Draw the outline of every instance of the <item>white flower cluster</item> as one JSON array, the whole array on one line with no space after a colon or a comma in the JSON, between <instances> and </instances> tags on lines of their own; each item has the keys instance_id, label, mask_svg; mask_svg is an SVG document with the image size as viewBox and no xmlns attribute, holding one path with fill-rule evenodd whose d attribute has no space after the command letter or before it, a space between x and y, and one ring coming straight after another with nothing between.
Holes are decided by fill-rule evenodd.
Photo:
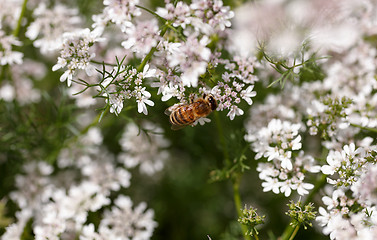
<instances>
[{"instance_id":1,"label":"white flower cluster","mask_svg":"<svg viewBox=\"0 0 377 240\"><path fill-rule=\"evenodd\" d=\"M304 182L306 172L310 172L315 173L320 171L319 166L316 166L314 159L310 156L305 156L302 150L301 137L298 132L301 127L301 124L292 124L287 121L282 121L278 119L273 119L269 122L267 127L262 128L256 133L249 132L245 137L246 141L251 142L252 149L256 154L255 159L260 159L263 157L267 159L267 163L259 163L257 169L259 176L264 182L262 183L263 191L272 191L277 194L281 192L287 197L291 195L292 190L296 190L301 195L309 194L308 190L312 189L315 185Z\"/></svg>"},{"instance_id":2,"label":"white flower cluster","mask_svg":"<svg viewBox=\"0 0 377 240\"><path fill-rule=\"evenodd\" d=\"M11 26L13 29L17 22L17 21L20 15L22 3L24 1L20 0L14 0L10 1L7 1L5 5L5 2L2 2L2 6L0 9L0 29L6 29L6 27Z\"/></svg>"},{"instance_id":3,"label":"white flower cluster","mask_svg":"<svg viewBox=\"0 0 377 240\"><path fill-rule=\"evenodd\" d=\"M124 31L126 40L121 43L121 44L125 49L129 49L136 54L137 57L142 58L146 56L150 52L152 48L157 46L157 44L161 38L158 33L159 29L158 23L156 19L151 20L139 22L135 25L131 26Z\"/></svg>"},{"instance_id":4,"label":"white flower cluster","mask_svg":"<svg viewBox=\"0 0 377 240\"><path fill-rule=\"evenodd\" d=\"M141 10L135 6L139 3L139 0L104 0L103 3L105 6L102 13L98 15L94 15L93 18L94 23L92 27L96 29L96 31L103 32L107 24L111 22L115 24L121 28L124 33L128 27L134 26L133 25L132 21L135 16L141 15Z\"/></svg>"},{"instance_id":5,"label":"white flower cluster","mask_svg":"<svg viewBox=\"0 0 377 240\"><path fill-rule=\"evenodd\" d=\"M344 146L342 151L337 151L331 150L327 157L327 165L323 165L321 168L322 172L327 175L332 175L337 173L338 176L336 180L328 178L328 183L339 186L343 185L346 186L350 186L358 180L359 176L363 171L367 164L366 154L363 148L356 148L354 143Z\"/></svg>"},{"instance_id":6,"label":"white flower cluster","mask_svg":"<svg viewBox=\"0 0 377 240\"><path fill-rule=\"evenodd\" d=\"M180 77L183 85L190 87L190 86L197 87L198 85L198 77L206 71L207 65L211 55L211 51L206 47L209 42L207 35L198 40L198 37L194 35L190 35L184 43L179 43L175 44L175 51L167 51L167 55L166 57L169 63L169 67L173 68L178 67L182 73Z\"/></svg>"},{"instance_id":7,"label":"white flower cluster","mask_svg":"<svg viewBox=\"0 0 377 240\"><path fill-rule=\"evenodd\" d=\"M40 2L38 6L33 12L33 16L36 20L30 24L25 34L29 39L34 40L33 44L36 48L40 48L42 55L56 50L62 45L64 40L63 35L66 32L70 32L75 30L75 26L81 23L81 19L78 15L78 9L70 9L63 5L58 4L51 9L47 8L46 3Z\"/></svg>"},{"instance_id":8,"label":"white flower cluster","mask_svg":"<svg viewBox=\"0 0 377 240\"><path fill-rule=\"evenodd\" d=\"M170 155L166 149L170 144L168 140L163 137L163 129L150 122L143 122L140 130L136 124L128 124L125 129L122 137L120 140L120 144L123 152L118 157L119 162L121 162L128 168L132 168L139 165L140 172L148 175L152 175L162 169L165 162L169 159Z\"/></svg>"},{"instance_id":9,"label":"white flower cluster","mask_svg":"<svg viewBox=\"0 0 377 240\"><path fill-rule=\"evenodd\" d=\"M322 199L327 208L319 207L319 215L316 219L323 228L323 233L330 236L331 240L338 239L373 240L377 235L377 221L376 206L369 207L361 201L356 200L353 196L348 196L346 192L341 189L336 189L331 195L331 197L325 196ZM359 210L363 208L363 212Z\"/></svg>"},{"instance_id":10,"label":"white flower cluster","mask_svg":"<svg viewBox=\"0 0 377 240\"><path fill-rule=\"evenodd\" d=\"M157 14L173 23L171 24L178 29L182 28L181 32L176 31L175 38L171 38L163 41L158 46L159 53L155 61L157 65L161 65L160 69L167 69L158 73L159 82L155 82L152 86L159 87L158 94L162 94L162 100L165 101L175 96L181 103L187 103L188 96L185 90L190 87L199 88L199 93L208 92L208 85L200 80L200 76L206 73L209 64L214 56L211 50L208 46L211 42L211 37L217 34L224 36L227 28L231 26L230 20L233 16L233 12L227 7L223 6L222 1L204 0L198 0L188 4L179 1L174 4L168 1L165 6L157 9ZM232 107L233 112L237 112L238 108ZM229 105L227 109L232 110ZM182 38L186 40L181 41Z\"/></svg>"},{"instance_id":11,"label":"white flower cluster","mask_svg":"<svg viewBox=\"0 0 377 240\"><path fill-rule=\"evenodd\" d=\"M349 106L351 102L350 100L345 98L341 99L328 97L325 97L319 100L312 100L312 106L307 107L307 112L309 120L306 123L309 128L309 134L313 135L317 135L322 130L322 137L326 138L336 136L336 132L349 126L349 121L348 123L347 117L350 112Z\"/></svg>"},{"instance_id":12,"label":"white flower cluster","mask_svg":"<svg viewBox=\"0 0 377 240\"><path fill-rule=\"evenodd\" d=\"M156 71L155 69L150 69L148 64L144 66L143 72L139 72L134 68L127 69L124 65L121 65L120 68L114 67L113 71L106 76L105 77L106 80L101 83L103 90L103 96L107 97L107 101L109 101L110 107L110 112L118 115L122 111L123 107L123 103L125 99L135 98L138 105L138 112L147 115L148 111L146 105L154 106L154 102L149 99L151 95L143 84L143 80L147 78L152 77Z\"/></svg>"},{"instance_id":13,"label":"white flower cluster","mask_svg":"<svg viewBox=\"0 0 377 240\"><path fill-rule=\"evenodd\" d=\"M215 66L219 63L223 64L226 71L222 76L222 81L220 81L212 88L211 93L215 98L218 102L218 106L217 110L220 111L229 110L227 115L232 121L235 116L243 115L244 111L240 108L238 106L242 100L246 101L251 106L253 102L251 98L256 96L256 92L252 90L254 89L254 83L259 80L254 74L255 68L258 64L255 58L244 58L237 56L231 61L224 59L215 59Z\"/></svg>"},{"instance_id":14,"label":"white flower cluster","mask_svg":"<svg viewBox=\"0 0 377 240\"><path fill-rule=\"evenodd\" d=\"M122 239L139 239L146 240L150 238L157 223L153 220L154 212L146 207L146 203L140 203L136 208L132 208L132 201L128 196L120 195L114 201L114 206L104 212L96 232L93 225L87 222L89 212L96 212L112 203L110 196L113 193L130 186L131 174L124 168L117 166L114 156L101 147L102 137L98 129L90 129L87 135L79 141L83 148L76 146L62 151L58 159L59 174L52 174L55 168L44 162L32 162L25 166L25 174L16 177L16 190L10 196L19 206L21 210L17 215L17 221L8 227L2 239L6 240L13 239L19 239L24 230L25 225L31 217L33 221L33 231L36 239L70 239L78 237L82 239L99 239L103 240Z\"/></svg>"},{"instance_id":15,"label":"white flower cluster","mask_svg":"<svg viewBox=\"0 0 377 240\"><path fill-rule=\"evenodd\" d=\"M90 76L95 73L95 67L89 62L95 57L95 53L91 53L90 48L93 43L104 40L99 37L99 33L94 31L90 31L87 27L86 29L78 30L74 32L66 32L63 36L63 43L61 47L60 56L57 63L53 66L52 70L55 71L61 68L67 68L60 78L61 82L67 81L67 85L71 87L72 80L75 73L77 69L81 69L86 71L87 75Z\"/></svg>"},{"instance_id":16,"label":"white flower cluster","mask_svg":"<svg viewBox=\"0 0 377 240\"><path fill-rule=\"evenodd\" d=\"M158 8L157 13L162 17L173 22L173 26L177 27L181 27L185 30L192 27L194 31L200 31L206 35L210 35L217 32L224 31L226 27L230 27L231 25L230 19L233 18L234 14L228 6L223 6L223 2L220 0L193 0L191 4L189 5L181 1L176 2L175 5L168 0L164 8Z\"/></svg>"},{"instance_id":17,"label":"white flower cluster","mask_svg":"<svg viewBox=\"0 0 377 240\"><path fill-rule=\"evenodd\" d=\"M328 183L337 187L335 190L322 198L323 202L327 208L320 207L319 210L320 215L317 220L323 228L323 232L330 235L330 239L375 239L377 235L377 215L375 214L377 201L377 197L375 193L377 188L376 168L377 152L377 146L370 146L372 139L367 139L359 143L363 146L356 148L355 143L344 145L342 151L330 151L327 157L327 165L321 166L321 171L332 178L327 178Z\"/></svg>"}]
</instances>

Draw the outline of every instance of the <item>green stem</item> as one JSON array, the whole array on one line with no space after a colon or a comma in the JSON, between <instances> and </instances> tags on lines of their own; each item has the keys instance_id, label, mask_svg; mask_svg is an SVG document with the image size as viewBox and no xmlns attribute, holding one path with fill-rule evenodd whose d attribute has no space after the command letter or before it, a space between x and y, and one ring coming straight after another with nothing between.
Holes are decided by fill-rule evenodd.
<instances>
[{"instance_id":1,"label":"green stem","mask_svg":"<svg viewBox=\"0 0 377 240\"><path fill-rule=\"evenodd\" d=\"M118 64L113 64L109 63L101 62L93 60L90 60L90 62L95 64L104 65L102 64L114 67L118 66L116 65Z\"/></svg>"},{"instance_id":2,"label":"green stem","mask_svg":"<svg viewBox=\"0 0 377 240\"><path fill-rule=\"evenodd\" d=\"M350 125L361 129L364 130L370 131L376 133L377 133L377 129L375 128L364 127L360 125L356 124L352 124L352 122Z\"/></svg>"},{"instance_id":3,"label":"green stem","mask_svg":"<svg viewBox=\"0 0 377 240\"><path fill-rule=\"evenodd\" d=\"M107 106L106 109L99 113L93 121L83 129L81 130L80 135L83 135L87 133L91 127L96 126L108 112L109 110L109 106Z\"/></svg>"},{"instance_id":4,"label":"green stem","mask_svg":"<svg viewBox=\"0 0 377 240\"><path fill-rule=\"evenodd\" d=\"M23 17L25 13L26 9L26 7L28 0L24 0L18 20L16 27L13 32L13 36L18 37L21 27Z\"/></svg>"},{"instance_id":5,"label":"green stem","mask_svg":"<svg viewBox=\"0 0 377 240\"><path fill-rule=\"evenodd\" d=\"M294 230L289 239L289 240L293 240L297 233L299 229L300 225L297 225Z\"/></svg>"},{"instance_id":6,"label":"green stem","mask_svg":"<svg viewBox=\"0 0 377 240\"><path fill-rule=\"evenodd\" d=\"M223 130L219 113L216 110L214 113L216 121L217 131L218 131L218 135L224 156L224 158L226 166L228 166L231 164L229 156L228 149L226 145L226 143Z\"/></svg>"},{"instance_id":7,"label":"green stem","mask_svg":"<svg viewBox=\"0 0 377 240\"><path fill-rule=\"evenodd\" d=\"M101 120L104 116L105 115L107 114L109 110L109 106L107 106L106 109L105 109L101 112L94 118L90 124L89 124L78 133L78 134L71 138L66 142L65 143L63 148L69 146L74 143L75 143L78 138L83 135L87 133L92 127L97 125Z\"/></svg>"},{"instance_id":8,"label":"green stem","mask_svg":"<svg viewBox=\"0 0 377 240\"><path fill-rule=\"evenodd\" d=\"M137 71L140 72L141 72L154 53L157 49L157 47L159 44L159 43L154 47L150 50L150 51L145 57L139 66L138 65ZM162 38L163 36L166 32L168 28L167 24L166 26L165 24L160 33L160 35Z\"/></svg>"},{"instance_id":9,"label":"green stem","mask_svg":"<svg viewBox=\"0 0 377 240\"><path fill-rule=\"evenodd\" d=\"M255 240L259 240L259 238L256 231L254 227L253 226L252 231L253 235L255 239Z\"/></svg>"},{"instance_id":10,"label":"green stem","mask_svg":"<svg viewBox=\"0 0 377 240\"><path fill-rule=\"evenodd\" d=\"M315 194L325 185L327 177L327 175L323 174L322 174L321 178L317 181L313 189L309 194L306 199L304 203L304 206L310 203L312 200Z\"/></svg>"},{"instance_id":11,"label":"green stem","mask_svg":"<svg viewBox=\"0 0 377 240\"><path fill-rule=\"evenodd\" d=\"M239 218L243 217L242 212L241 199L239 189L240 181L240 177L241 176L237 175L232 179L233 195L235 205L238 215ZM246 228L248 227L242 224L241 223L241 227L244 237L245 240L251 240L250 234L249 236L247 233L248 229ZM254 236L257 236L255 233ZM257 237L256 238L257 240Z\"/></svg>"},{"instance_id":12,"label":"green stem","mask_svg":"<svg viewBox=\"0 0 377 240\"><path fill-rule=\"evenodd\" d=\"M156 13L140 5L134 5L137 7L144 10L160 19L161 20L165 22L167 21L167 20Z\"/></svg>"}]
</instances>

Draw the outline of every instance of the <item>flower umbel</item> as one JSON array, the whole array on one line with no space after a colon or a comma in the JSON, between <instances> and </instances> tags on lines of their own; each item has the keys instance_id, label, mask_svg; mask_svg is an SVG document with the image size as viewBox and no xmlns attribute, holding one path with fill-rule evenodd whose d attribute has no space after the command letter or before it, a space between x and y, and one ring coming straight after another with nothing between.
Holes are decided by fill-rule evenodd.
<instances>
[{"instance_id":1,"label":"flower umbel","mask_svg":"<svg viewBox=\"0 0 377 240\"><path fill-rule=\"evenodd\" d=\"M311 222L315 219L317 213L314 209L313 203L310 203L304 206L302 206L302 204L299 200L296 204L292 199L288 205L289 209L286 213L286 215L290 216L292 220L291 225L294 226L303 225L304 229L307 229L307 226L313 227Z\"/></svg>"},{"instance_id":2,"label":"flower umbel","mask_svg":"<svg viewBox=\"0 0 377 240\"><path fill-rule=\"evenodd\" d=\"M248 208L247 209L246 204L243 210L242 208L242 217L239 217L238 222L242 223L240 224L246 225L249 229L247 233L248 234L251 236L258 235L258 231L256 230L256 226L263 224L264 224L264 220L265 216L259 216L257 212L257 209L252 207Z\"/></svg>"},{"instance_id":3,"label":"flower umbel","mask_svg":"<svg viewBox=\"0 0 377 240\"><path fill-rule=\"evenodd\" d=\"M67 69L60 78L61 82L67 81L67 85L70 86L75 72L79 69L85 70L87 75L90 76L94 74L95 70L94 66L89 62L95 57L95 53L90 51L90 48L95 42L102 41L97 32L88 29L84 29L69 33L66 33L63 35L64 41L61 47L60 56L57 64L53 66L52 70L55 71L61 68L67 67Z\"/></svg>"}]
</instances>

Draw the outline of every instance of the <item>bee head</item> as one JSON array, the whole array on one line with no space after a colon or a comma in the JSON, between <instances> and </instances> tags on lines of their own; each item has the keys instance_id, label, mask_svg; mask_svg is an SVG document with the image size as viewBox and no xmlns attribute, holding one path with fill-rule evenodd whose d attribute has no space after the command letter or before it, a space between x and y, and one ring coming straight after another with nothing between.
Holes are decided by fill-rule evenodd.
<instances>
[{"instance_id":1,"label":"bee head","mask_svg":"<svg viewBox=\"0 0 377 240\"><path fill-rule=\"evenodd\" d=\"M212 111L216 109L218 105L217 106L217 102L215 98L210 94L206 95L205 93L203 96L204 100L205 98L210 104L210 106Z\"/></svg>"}]
</instances>

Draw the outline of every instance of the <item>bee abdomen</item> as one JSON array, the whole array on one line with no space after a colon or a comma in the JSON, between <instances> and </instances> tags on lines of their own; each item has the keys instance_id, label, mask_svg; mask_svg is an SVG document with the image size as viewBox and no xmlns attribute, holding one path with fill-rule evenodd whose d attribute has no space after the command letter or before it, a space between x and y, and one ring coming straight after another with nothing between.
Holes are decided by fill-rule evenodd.
<instances>
[{"instance_id":1,"label":"bee abdomen","mask_svg":"<svg viewBox=\"0 0 377 240\"><path fill-rule=\"evenodd\" d=\"M191 116L193 114L188 114L186 111L181 108L179 108L171 114L170 119L171 123L175 124L176 125L185 125L190 123L193 122L194 118L195 117Z\"/></svg>"}]
</instances>

